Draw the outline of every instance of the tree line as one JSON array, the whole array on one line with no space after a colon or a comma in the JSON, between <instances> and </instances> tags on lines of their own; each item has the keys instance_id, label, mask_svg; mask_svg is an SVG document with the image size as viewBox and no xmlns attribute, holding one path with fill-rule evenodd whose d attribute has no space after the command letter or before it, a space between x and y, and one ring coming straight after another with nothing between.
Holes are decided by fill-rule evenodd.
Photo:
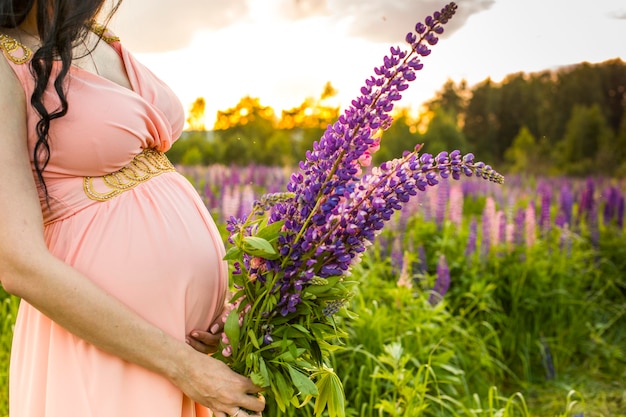
<instances>
[{"instance_id":1,"label":"tree line","mask_svg":"<svg viewBox=\"0 0 626 417\"><path fill-rule=\"evenodd\" d=\"M397 107L392 126L382 133L381 149L375 156L375 163L397 157L419 143L424 143L423 152L437 153L442 150L459 149L463 152L474 152L480 159L495 164L502 172L535 175L626 175L626 65L620 58L596 64L586 63L534 73L514 73L497 83L489 79L470 87L464 80L457 83L450 80L418 111ZM218 112L213 129L206 130L204 124L204 99L198 98L190 109L188 121L190 127L167 153L172 162L181 164L268 165L295 165L321 136L327 126L338 118L341 110L327 103L337 93L328 82L319 98L306 98L300 106L277 114L271 107L263 106L258 98L244 97L235 107Z\"/></svg>"}]
</instances>

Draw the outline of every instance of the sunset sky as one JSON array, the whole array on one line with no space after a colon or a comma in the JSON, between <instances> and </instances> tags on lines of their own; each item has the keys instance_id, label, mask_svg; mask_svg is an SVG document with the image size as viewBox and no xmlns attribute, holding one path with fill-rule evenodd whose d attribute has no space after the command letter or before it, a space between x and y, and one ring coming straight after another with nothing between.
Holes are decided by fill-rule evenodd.
<instances>
[{"instance_id":1,"label":"sunset sky","mask_svg":"<svg viewBox=\"0 0 626 417\"><path fill-rule=\"evenodd\" d=\"M427 15L443 7L446 2L430 0L228 0L124 0L118 13L110 25L130 50L176 92L187 109L198 96L207 100L207 126L211 128L216 111L232 107L245 95L260 98L262 104L274 107L277 111L297 106L307 97L318 97L329 80L339 93L336 99L342 107L357 95L360 87L392 45L403 45L405 34ZM626 59L626 3L622 0L458 0L459 9L430 56L423 60L425 66L406 93L401 105L416 107L432 97L448 78L458 82L464 78L471 86L490 76L495 82L514 72L534 72L585 61L595 63L614 58Z\"/></svg>"}]
</instances>

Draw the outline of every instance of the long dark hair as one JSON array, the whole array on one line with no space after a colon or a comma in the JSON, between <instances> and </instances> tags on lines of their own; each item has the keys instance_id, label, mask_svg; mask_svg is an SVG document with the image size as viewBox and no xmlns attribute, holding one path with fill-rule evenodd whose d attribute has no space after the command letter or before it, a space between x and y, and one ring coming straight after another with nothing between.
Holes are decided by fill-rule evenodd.
<instances>
[{"instance_id":1,"label":"long dark hair","mask_svg":"<svg viewBox=\"0 0 626 417\"><path fill-rule=\"evenodd\" d=\"M33 153L34 164L40 184L47 197L47 190L43 177L43 172L50 159L49 131L52 120L65 116L68 109L65 87L65 79L71 66L73 47L86 37L96 17L101 11L106 0L0 0L0 27L15 28L21 24L33 7L37 7L37 30L41 45L34 54L30 64L35 83L34 91L29 101L40 116L36 129L38 138ZM60 59L61 69L53 80L54 88L60 100L60 107L48 110L43 103L43 96L52 76L53 62ZM107 22L119 7L122 0L118 0L103 23Z\"/></svg>"}]
</instances>

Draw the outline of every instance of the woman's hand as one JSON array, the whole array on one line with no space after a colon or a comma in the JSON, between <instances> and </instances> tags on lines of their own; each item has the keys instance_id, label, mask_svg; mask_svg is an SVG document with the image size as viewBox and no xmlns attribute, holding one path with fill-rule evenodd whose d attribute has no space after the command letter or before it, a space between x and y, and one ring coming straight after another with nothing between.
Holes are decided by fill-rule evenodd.
<instances>
[{"instance_id":1,"label":"woman's hand","mask_svg":"<svg viewBox=\"0 0 626 417\"><path fill-rule=\"evenodd\" d=\"M209 331L193 330L186 339L187 343L199 352L206 354L212 354L217 352L223 327L215 324L210 327Z\"/></svg>"},{"instance_id":2,"label":"woman's hand","mask_svg":"<svg viewBox=\"0 0 626 417\"><path fill-rule=\"evenodd\" d=\"M227 316L230 310L225 306L216 320L210 325L208 330L193 329L186 338L186 342L195 349L200 352L206 354L214 354L218 349L221 336Z\"/></svg>"},{"instance_id":3,"label":"woman's hand","mask_svg":"<svg viewBox=\"0 0 626 417\"><path fill-rule=\"evenodd\" d=\"M265 399L260 393L263 389L253 384L251 380L233 371L225 363L190 349L183 361L184 366L172 381L189 397L196 402L202 404L213 412L215 417L249 417L259 416L265 407Z\"/></svg>"}]
</instances>

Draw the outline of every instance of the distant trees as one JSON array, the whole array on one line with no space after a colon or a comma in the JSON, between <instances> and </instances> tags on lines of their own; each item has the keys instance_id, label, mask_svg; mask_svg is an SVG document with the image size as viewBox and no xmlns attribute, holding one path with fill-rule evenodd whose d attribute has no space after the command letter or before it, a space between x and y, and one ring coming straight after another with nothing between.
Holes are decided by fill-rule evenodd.
<instances>
[{"instance_id":1,"label":"distant trees","mask_svg":"<svg viewBox=\"0 0 626 417\"><path fill-rule=\"evenodd\" d=\"M557 70L529 74L521 73L511 74L498 84L489 78L471 88L464 82L447 81L417 115L406 109L398 109L391 127L382 133L381 149L375 156L375 163L400 156L404 150L412 149L417 143L424 143L423 153L457 149L473 153L504 171L534 174L561 174L574 175L601 174L626 175L626 64L618 58L598 64L583 63ZM337 93L329 82L319 98L307 98L299 106L276 115L271 107L263 106L258 98L245 97L233 108L218 112L216 124L210 132L204 131L204 99L198 98L190 108L188 122L190 128L167 154L175 163L295 165L322 135L327 126L338 118L340 109L328 104L328 99Z\"/></svg>"}]
</instances>

